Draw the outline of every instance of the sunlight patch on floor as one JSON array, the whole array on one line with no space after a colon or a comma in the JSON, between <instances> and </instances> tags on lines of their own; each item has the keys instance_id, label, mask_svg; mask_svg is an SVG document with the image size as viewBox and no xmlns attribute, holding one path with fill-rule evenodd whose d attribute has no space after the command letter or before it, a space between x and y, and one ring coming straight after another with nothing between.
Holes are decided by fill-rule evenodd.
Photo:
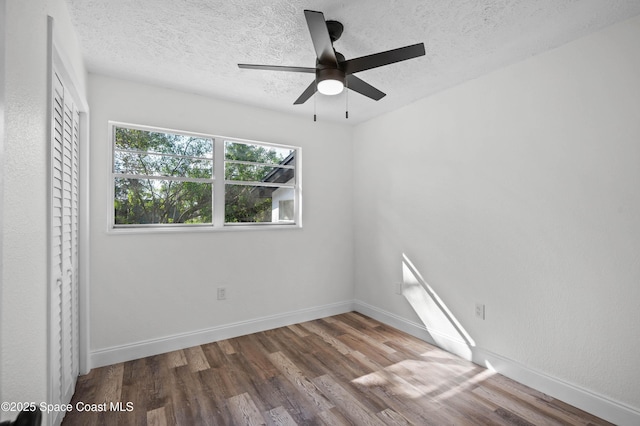
<instances>
[{"instance_id":1,"label":"sunlight patch on floor","mask_svg":"<svg viewBox=\"0 0 640 426\"><path fill-rule=\"evenodd\" d=\"M384 387L392 393L396 395L413 399L420 398L426 395L429 391L415 386L406 380L392 373L386 369L383 369L352 380L353 383L369 387Z\"/></svg>"},{"instance_id":2,"label":"sunlight patch on floor","mask_svg":"<svg viewBox=\"0 0 640 426\"><path fill-rule=\"evenodd\" d=\"M473 376L462 383L438 395L436 399L445 400L469 389L475 387L492 376L496 374L494 371L488 370L483 370Z\"/></svg>"},{"instance_id":3,"label":"sunlight patch on floor","mask_svg":"<svg viewBox=\"0 0 640 426\"><path fill-rule=\"evenodd\" d=\"M470 364L446 362L451 360L442 357L444 365L438 361L404 360L379 370L352 380L353 384L369 387L383 387L392 394L406 398L415 399L427 397L431 399L444 400L475 386L495 374L493 371L483 369L462 380L458 384L452 387L450 381L452 377L462 377L479 368L477 366Z\"/></svg>"}]
</instances>

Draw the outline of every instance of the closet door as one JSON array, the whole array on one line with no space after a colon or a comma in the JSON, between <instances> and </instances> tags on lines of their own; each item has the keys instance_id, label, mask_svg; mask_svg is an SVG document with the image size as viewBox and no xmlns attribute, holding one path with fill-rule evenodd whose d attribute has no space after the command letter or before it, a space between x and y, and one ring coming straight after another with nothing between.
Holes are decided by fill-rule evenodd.
<instances>
[{"instance_id":1,"label":"closet door","mask_svg":"<svg viewBox=\"0 0 640 426\"><path fill-rule=\"evenodd\" d=\"M54 73L52 104L51 177L51 239L50 279L51 325L51 383L52 403L66 403L70 401L74 391L78 370L79 349L78 302L78 202L79 184L78 180L79 146L79 113L71 98L66 92L63 84L58 75Z\"/></svg>"}]
</instances>

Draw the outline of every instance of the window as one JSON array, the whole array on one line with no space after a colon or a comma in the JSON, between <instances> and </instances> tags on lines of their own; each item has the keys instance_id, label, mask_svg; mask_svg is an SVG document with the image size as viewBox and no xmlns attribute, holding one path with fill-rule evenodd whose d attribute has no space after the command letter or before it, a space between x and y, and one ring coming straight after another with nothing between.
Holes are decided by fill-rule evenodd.
<instances>
[{"instance_id":1,"label":"window","mask_svg":"<svg viewBox=\"0 0 640 426\"><path fill-rule=\"evenodd\" d=\"M299 168L300 148L183 132L178 132L111 122L112 158L113 215L111 222L111 229L152 228L228 228L251 225L300 225L300 185Z\"/></svg>"},{"instance_id":2,"label":"window","mask_svg":"<svg viewBox=\"0 0 640 426\"><path fill-rule=\"evenodd\" d=\"M275 147L230 141L225 141L225 223L256 223L291 222L291 220L281 220L279 214L273 214L278 208L280 200L294 201L294 193L296 150L291 148Z\"/></svg>"}]
</instances>

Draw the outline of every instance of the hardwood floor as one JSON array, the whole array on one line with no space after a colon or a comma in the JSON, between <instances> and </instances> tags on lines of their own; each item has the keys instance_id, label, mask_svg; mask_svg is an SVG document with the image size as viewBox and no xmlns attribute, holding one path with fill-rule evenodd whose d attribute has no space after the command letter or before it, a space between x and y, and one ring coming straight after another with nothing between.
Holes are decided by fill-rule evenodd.
<instances>
[{"instance_id":1,"label":"hardwood floor","mask_svg":"<svg viewBox=\"0 0 640 426\"><path fill-rule=\"evenodd\" d=\"M353 312L96 369L79 378L72 404L107 404L90 406L107 411L97 412L68 411L62 425L295 425L314 424L335 426L347 424L364 425L603 425L608 423L580 410L457 357L404 333L357 313ZM122 401L121 411L115 411L111 405Z\"/></svg>"}]
</instances>

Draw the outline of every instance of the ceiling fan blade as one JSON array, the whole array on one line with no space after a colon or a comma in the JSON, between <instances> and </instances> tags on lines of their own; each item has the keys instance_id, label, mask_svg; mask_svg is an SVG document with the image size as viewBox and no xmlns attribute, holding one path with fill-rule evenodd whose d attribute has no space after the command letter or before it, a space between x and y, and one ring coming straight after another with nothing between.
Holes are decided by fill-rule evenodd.
<instances>
[{"instance_id":1,"label":"ceiling fan blade","mask_svg":"<svg viewBox=\"0 0 640 426\"><path fill-rule=\"evenodd\" d=\"M304 12L311 37L316 53L319 62L324 65L332 65L337 66L337 61L325 19L323 13L309 10L305 10Z\"/></svg>"},{"instance_id":2,"label":"ceiling fan blade","mask_svg":"<svg viewBox=\"0 0 640 426\"><path fill-rule=\"evenodd\" d=\"M284 66L266 65L241 64L240 64L238 64L238 67L244 69L264 70L277 71L298 72L305 73L315 73L315 68L303 67Z\"/></svg>"},{"instance_id":3,"label":"ceiling fan blade","mask_svg":"<svg viewBox=\"0 0 640 426\"><path fill-rule=\"evenodd\" d=\"M357 77L353 75L348 75L346 78L348 88L377 101L386 96L386 94L367 83Z\"/></svg>"},{"instance_id":4,"label":"ceiling fan blade","mask_svg":"<svg viewBox=\"0 0 640 426\"><path fill-rule=\"evenodd\" d=\"M314 95L317 89L316 85L316 81L314 80L305 90L300 96L294 103L294 105L302 104L306 102L310 97Z\"/></svg>"},{"instance_id":5,"label":"ceiling fan blade","mask_svg":"<svg viewBox=\"0 0 640 426\"><path fill-rule=\"evenodd\" d=\"M425 55L425 50L423 42L418 44L407 46L400 48L361 57L348 60L342 63L341 64L344 69L346 74L350 74L378 67L414 58Z\"/></svg>"}]
</instances>

